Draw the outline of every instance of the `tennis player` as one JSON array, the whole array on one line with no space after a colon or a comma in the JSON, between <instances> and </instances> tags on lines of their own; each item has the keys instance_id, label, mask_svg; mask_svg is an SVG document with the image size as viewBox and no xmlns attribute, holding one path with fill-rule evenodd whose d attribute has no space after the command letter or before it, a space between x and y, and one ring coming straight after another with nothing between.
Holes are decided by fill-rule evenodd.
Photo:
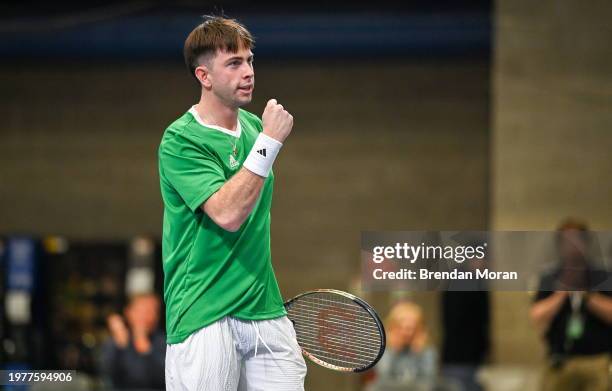
<instances>
[{"instance_id":1,"label":"tennis player","mask_svg":"<svg viewBox=\"0 0 612 391\"><path fill-rule=\"evenodd\" d=\"M246 28L235 20L210 16L189 34L184 44L184 57L190 72L201 88L200 101L169 126L164 133L159 149L159 169L161 190L164 206L163 241L164 294L167 321L166 390L208 390L213 391L246 390L286 391L303 390L306 367L292 324L287 317L271 263L270 240L270 212L274 179L272 164L293 127L293 117L274 98L268 101L261 119L240 108L251 101L255 83L253 63L253 37Z\"/></svg>"}]
</instances>

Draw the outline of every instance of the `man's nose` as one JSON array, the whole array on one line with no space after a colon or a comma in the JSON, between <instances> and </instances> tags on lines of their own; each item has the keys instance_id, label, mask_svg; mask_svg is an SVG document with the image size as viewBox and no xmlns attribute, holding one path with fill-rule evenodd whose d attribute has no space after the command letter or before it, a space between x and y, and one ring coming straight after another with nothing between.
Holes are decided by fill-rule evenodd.
<instances>
[{"instance_id":1,"label":"man's nose","mask_svg":"<svg viewBox=\"0 0 612 391\"><path fill-rule=\"evenodd\" d=\"M246 66L245 72L243 76L244 78L248 79L253 77L254 75L254 71L253 66L247 63Z\"/></svg>"}]
</instances>

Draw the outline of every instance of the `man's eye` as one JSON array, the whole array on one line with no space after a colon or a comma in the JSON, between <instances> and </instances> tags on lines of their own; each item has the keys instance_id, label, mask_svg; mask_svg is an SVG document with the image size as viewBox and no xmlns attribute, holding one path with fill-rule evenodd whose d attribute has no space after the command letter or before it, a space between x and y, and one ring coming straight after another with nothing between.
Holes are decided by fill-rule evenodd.
<instances>
[{"instance_id":1,"label":"man's eye","mask_svg":"<svg viewBox=\"0 0 612 391\"><path fill-rule=\"evenodd\" d=\"M240 62L238 61L234 61L230 62L231 67L232 66L236 66L240 64Z\"/></svg>"}]
</instances>

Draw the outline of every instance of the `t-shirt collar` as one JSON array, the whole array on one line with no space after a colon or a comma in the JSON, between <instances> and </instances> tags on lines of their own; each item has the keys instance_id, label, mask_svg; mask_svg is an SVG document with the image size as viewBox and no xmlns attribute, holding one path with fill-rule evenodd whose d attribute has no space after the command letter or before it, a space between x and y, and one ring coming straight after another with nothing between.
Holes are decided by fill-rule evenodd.
<instances>
[{"instance_id":1,"label":"t-shirt collar","mask_svg":"<svg viewBox=\"0 0 612 391\"><path fill-rule=\"evenodd\" d=\"M195 119L199 124L205 127L217 130L229 135L239 138L241 134L241 124L238 118L236 129L235 131L215 125L207 124L202 120L194 106L192 106L188 111Z\"/></svg>"}]
</instances>

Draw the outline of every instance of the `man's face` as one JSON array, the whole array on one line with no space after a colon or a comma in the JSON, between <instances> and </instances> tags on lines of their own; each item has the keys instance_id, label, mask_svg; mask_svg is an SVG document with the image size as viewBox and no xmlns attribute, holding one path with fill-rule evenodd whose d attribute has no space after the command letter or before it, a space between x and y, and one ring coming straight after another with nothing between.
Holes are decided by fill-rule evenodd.
<instances>
[{"instance_id":1,"label":"man's face","mask_svg":"<svg viewBox=\"0 0 612 391\"><path fill-rule=\"evenodd\" d=\"M216 55L209 61L208 74L207 78L210 84L204 86L211 91L215 96L227 106L237 108L245 105L251 102L254 88L254 81L253 54L250 49L241 47L236 53L218 50Z\"/></svg>"},{"instance_id":2,"label":"man's face","mask_svg":"<svg viewBox=\"0 0 612 391\"><path fill-rule=\"evenodd\" d=\"M131 328L139 328L148 332L152 331L156 328L159 318L160 304L158 298L152 295L137 297L126 309L125 313L127 321Z\"/></svg>"},{"instance_id":3,"label":"man's face","mask_svg":"<svg viewBox=\"0 0 612 391\"><path fill-rule=\"evenodd\" d=\"M396 323L393 330L402 340L405 344L410 344L418 328L418 319L417 315L410 311L406 311L396 319Z\"/></svg>"},{"instance_id":4,"label":"man's face","mask_svg":"<svg viewBox=\"0 0 612 391\"><path fill-rule=\"evenodd\" d=\"M587 248L587 244L581 231L573 229L567 229L561 232L560 253L561 251L562 258L572 260L580 260L586 256Z\"/></svg>"}]
</instances>

